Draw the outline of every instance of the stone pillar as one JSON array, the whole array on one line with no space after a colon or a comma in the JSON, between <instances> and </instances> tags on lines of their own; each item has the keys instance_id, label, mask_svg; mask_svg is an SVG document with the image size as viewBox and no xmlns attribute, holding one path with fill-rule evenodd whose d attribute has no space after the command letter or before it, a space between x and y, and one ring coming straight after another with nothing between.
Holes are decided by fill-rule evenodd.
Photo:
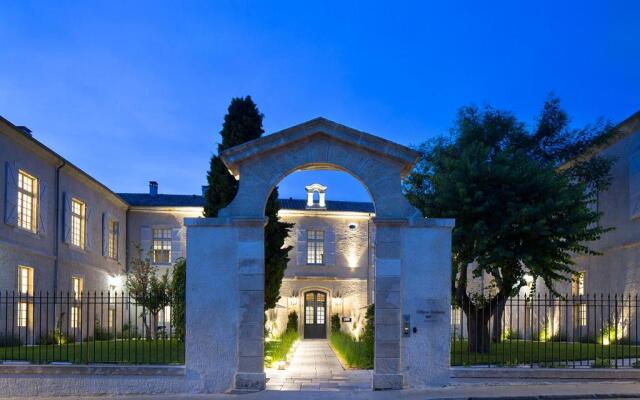
<instances>
[{"instance_id":1,"label":"stone pillar","mask_svg":"<svg viewBox=\"0 0 640 400\"><path fill-rule=\"evenodd\" d=\"M219 393L229 390L233 386L238 360L237 354L238 342L238 294L239 289L238 268L238 230L226 221L218 218L188 218L184 220L187 227L186 312L186 354L185 363L187 378L201 386L193 390L198 392Z\"/></svg>"},{"instance_id":2,"label":"stone pillar","mask_svg":"<svg viewBox=\"0 0 640 400\"><path fill-rule=\"evenodd\" d=\"M406 386L413 388L445 385L449 379L450 355L451 260L451 232L455 221L448 219L421 219L411 224L403 230L402 245L402 267L401 290L402 314L410 319L410 333L402 337L402 368Z\"/></svg>"},{"instance_id":3,"label":"stone pillar","mask_svg":"<svg viewBox=\"0 0 640 400\"><path fill-rule=\"evenodd\" d=\"M204 384L203 392L225 392L230 389L251 390L262 390L265 386L265 377L263 365L264 287L264 218L247 219L226 217L228 218L186 218L187 234L187 251L186 364L187 374Z\"/></svg>"},{"instance_id":4,"label":"stone pillar","mask_svg":"<svg viewBox=\"0 0 640 400\"><path fill-rule=\"evenodd\" d=\"M264 371L264 227L266 222L264 217L255 219L235 219L234 223L238 230L238 254L239 294L239 324L238 359L237 372L235 378L235 388L241 390L261 390L265 389L266 377Z\"/></svg>"},{"instance_id":5,"label":"stone pillar","mask_svg":"<svg viewBox=\"0 0 640 400\"><path fill-rule=\"evenodd\" d=\"M407 220L388 220L376 218L374 222L376 227L375 253L375 348L374 371L372 385L374 390L401 389L404 383L401 368L401 301L400 294L401 286L402 232Z\"/></svg>"}]
</instances>

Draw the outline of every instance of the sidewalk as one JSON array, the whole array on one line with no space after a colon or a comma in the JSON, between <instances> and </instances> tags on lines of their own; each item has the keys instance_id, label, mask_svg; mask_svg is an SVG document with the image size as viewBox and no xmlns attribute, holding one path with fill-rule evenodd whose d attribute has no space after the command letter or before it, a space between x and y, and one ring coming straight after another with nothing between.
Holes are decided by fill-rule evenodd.
<instances>
[{"instance_id":1,"label":"sidewalk","mask_svg":"<svg viewBox=\"0 0 640 400\"><path fill-rule=\"evenodd\" d=\"M301 399L308 400L314 399L327 400L331 399L342 400L390 400L400 399L405 400L448 399L496 399L500 398L507 399L520 398L524 400L542 399L549 400L555 399L616 398L640 398L640 382L592 382L574 381L561 383L535 380L514 382L505 382L493 381L481 383L456 380L449 387L420 390L390 391L377 392L361 391L266 391L254 393L242 394L194 395L160 395L126 396L117 397L103 396L95 397L96 400L110 398L125 400L202 400L207 399L216 400L220 399L251 400ZM93 399L89 397L64 397L64 400ZM38 397L38 399L54 399L45 397Z\"/></svg>"}]
</instances>

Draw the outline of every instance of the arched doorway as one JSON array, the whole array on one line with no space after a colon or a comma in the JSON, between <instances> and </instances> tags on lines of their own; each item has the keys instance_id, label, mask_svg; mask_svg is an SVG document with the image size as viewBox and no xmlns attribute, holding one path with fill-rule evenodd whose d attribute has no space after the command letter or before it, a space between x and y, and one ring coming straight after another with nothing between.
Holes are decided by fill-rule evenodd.
<instances>
[{"instance_id":1,"label":"arched doorway","mask_svg":"<svg viewBox=\"0 0 640 400\"><path fill-rule=\"evenodd\" d=\"M223 391L229 388L259 390L265 387L263 360L264 332L264 211L268 196L282 178L296 170L336 169L347 172L357 178L369 192L375 206L375 273L374 280L375 320L375 355L372 388L377 389L393 389L443 383L448 379L450 280L450 231L453 225L451 220L427 220L407 202L402 192L401 179L409 173L419 156L415 151L378 137L320 118L225 150L220 155L229 170L239 181L239 190L233 201L214 218L186 219L187 228L187 367L194 376L206 374L209 383ZM313 296L314 313L318 312L318 298Z\"/></svg>"},{"instance_id":2,"label":"arched doorway","mask_svg":"<svg viewBox=\"0 0 640 400\"><path fill-rule=\"evenodd\" d=\"M304 295L303 322L303 335L304 339L327 339L327 293L317 290L312 291L307 291Z\"/></svg>"}]
</instances>

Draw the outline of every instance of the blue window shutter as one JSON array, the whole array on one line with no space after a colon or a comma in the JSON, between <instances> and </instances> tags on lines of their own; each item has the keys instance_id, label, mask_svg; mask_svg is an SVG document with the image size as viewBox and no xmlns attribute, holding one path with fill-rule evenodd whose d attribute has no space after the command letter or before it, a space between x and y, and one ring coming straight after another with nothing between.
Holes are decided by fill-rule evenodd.
<instances>
[{"instance_id":1,"label":"blue window shutter","mask_svg":"<svg viewBox=\"0 0 640 400\"><path fill-rule=\"evenodd\" d=\"M5 164L5 197L4 201L5 215L5 223L11 225L17 225L18 220L17 211L18 189L18 174L16 166L15 168L15 163L7 161Z\"/></svg>"},{"instance_id":2,"label":"blue window shutter","mask_svg":"<svg viewBox=\"0 0 640 400\"><path fill-rule=\"evenodd\" d=\"M63 195L63 202L64 206L63 211L63 230L64 234L63 237L65 243L71 243L71 197L68 193L64 192Z\"/></svg>"},{"instance_id":3,"label":"blue window shutter","mask_svg":"<svg viewBox=\"0 0 640 400\"><path fill-rule=\"evenodd\" d=\"M324 249L324 264L332 266L336 264L336 251L335 232L331 229L325 230Z\"/></svg>"},{"instance_id":4,"label":"blue window shutter","mask_svg":"<svg viewBox=\"0 0 640 400\"><path fill-rule=\"evenodd\" d=\"M147 226L142 226L140 232L140 245L142 253L141 256L142 259L149 257L149 252L151 248L152 236L152 232L151 228ZM150 257L152 262L154 260Z\"/></svg>"},{"instance_id":5,"label":"blue window shutter","mask_svg":"<svg viewBox=\"0 0 640 400\"><path fill-rule=\"evenodd\" d=\"M108 256L108 250L109 230L109 221L110 219L108 213L103 213L102 216L102 255L106 257Z\"/></svg>"},{"instance_id":6,"label":"blue window shutter","mask_svg":"<svg viewBox=\"0 0 640 400\"><path fill-rule=\"evenodd\" d=\"M182 229L178 228L174 228L176 229L172 229L172 235L171 248L170 259L171 263L175 263L178 258L182 257L183 250L182 249L182 240L181 242L182 234Z\"/></svg>"},{"instance_id":7,"label":"blue window shutter","mask_svg":"<svg viewBox=\"0 0 640 400\"><path fill-rule=\"evenodd\" d=\"M93 239L92 222L91 224L92 216L92 210L90 207L86 206L85 225L86 241L86 245L85 247L90 250L93 249Z\"/></svg>"},{"instance_id":8,"label":"blue window shutter","mask_svg":"<svg viewBox=\"0 0 640 400\"><path fill-rule=\"evenodd\" d=\"M297 265L302 266L307 264L307 230L303 229L297 229L297 241L296 245L297 257Z\"/></svg>"},{"instance_id":9,"label":"blue window shutter","mask_svg":"<svg viewBox=\"0 0 640 400\"><path fill-rule=\"evenodd\" d=\"M38 203L37 207L38 223L38 234L42 236L46 236L48 227L48 214L47 199L48 195L47 188L46 184L43 182L39 182L38 187Z\"/></svg>"}]
</instances>

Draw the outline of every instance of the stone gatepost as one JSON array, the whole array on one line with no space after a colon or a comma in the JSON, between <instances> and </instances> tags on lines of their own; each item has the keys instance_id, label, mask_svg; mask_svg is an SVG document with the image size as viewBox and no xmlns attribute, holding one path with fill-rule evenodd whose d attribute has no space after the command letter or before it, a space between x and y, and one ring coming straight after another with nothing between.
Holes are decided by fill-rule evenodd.
<instances>
[{"instance_id":1,"label":"stone gatepost","mask_svg":"<svg viewBox=\"0 0 640 400\"><path fill-rule=\"evenodd\" d=\"M262 390L265 386L265 376L263 367L264 283L264 219L220 218L186 218L188 247L187 251L186 366L188 374L204 382L203 392L225 392L231 388L247 390Z\"/></svg>"},{"instance_id":2,"label":"stone gatepost","mask_svg":"<svg viewBox=\"0 0 640 400\"><path fill-rule=\"evenodd\" d=\"M402 318L409 320L409 333L402 333L402 369L405 379L405 386L413 388L445 385L449 380L450 354L451 263L451 231L454 225L454 219L420 219L411 223L403 230L402 241L402 255L401 288Z\"/></svg>"},{"instance_id":3,"label":"stone gatepost","mask_svg":"<svg viewBox=\"0 0 640 400\"><path fill-rule=\"evenodd\" d=\"M386 220L375 217L374 222L376 227L375 256L375 321L374 370L372 385L374 390L399 389L403 388L403 378L401 364L401 274L402 252L402 232L407 222L406 220Z\"/></svg>"}]
</instances>

